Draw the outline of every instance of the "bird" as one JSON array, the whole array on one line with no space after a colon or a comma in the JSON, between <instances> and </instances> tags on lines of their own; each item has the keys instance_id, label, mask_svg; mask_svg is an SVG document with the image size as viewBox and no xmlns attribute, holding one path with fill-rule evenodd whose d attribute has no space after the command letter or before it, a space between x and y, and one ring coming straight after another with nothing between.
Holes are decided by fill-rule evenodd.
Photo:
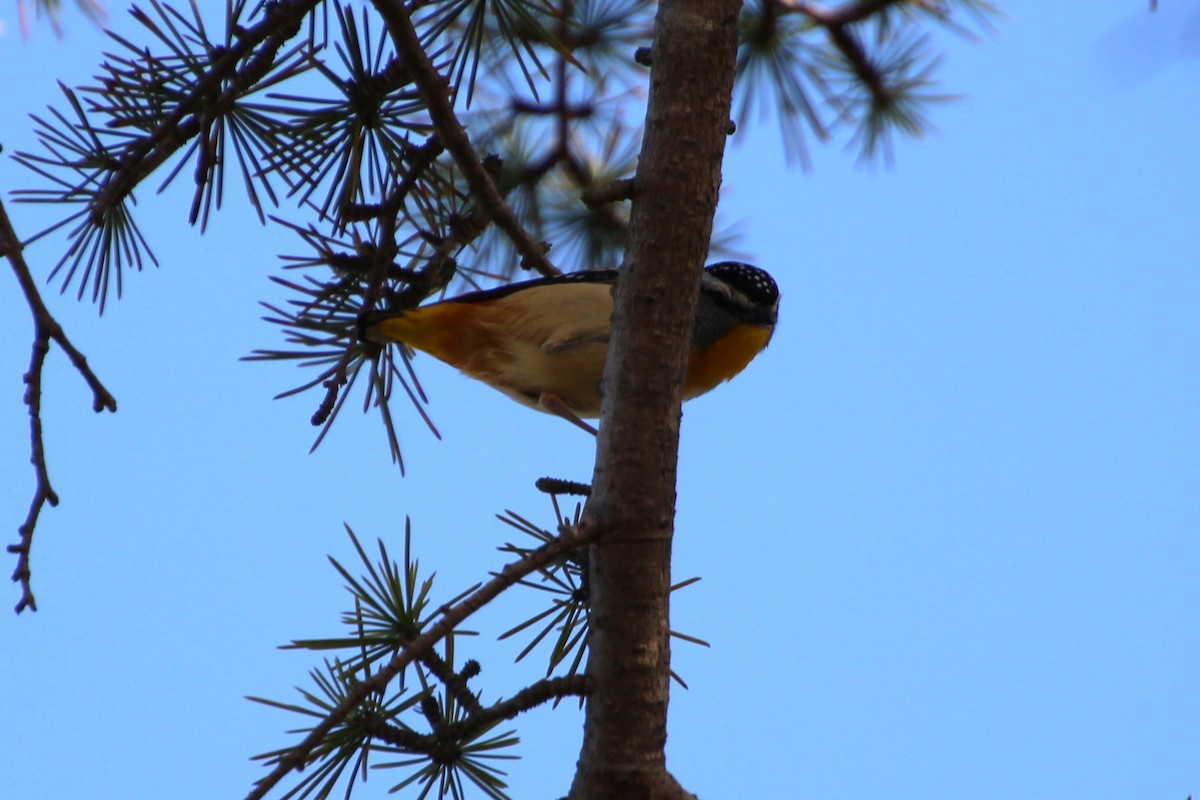
<instances>
[{"instance_id":1,"label":"bird","mask_svg":"<svg viewBox=\"0 0 1200 800\"><path fill-rule=\"evenodd\" d=\"M398 312L386 312L365 322L364 338L378 344L396 343L427 353L498 390L524 405L562 417L594 434L597 430L583 419L600 417L602 380L610 337L616 269L597 269L513 283L491 289L472 292ZM740 373L769 343L776 325L780 295L776 281L763 269L738 261L721 261L704 268L683 388L684 401L705 393Z\"/></svg>"}]
</instances>

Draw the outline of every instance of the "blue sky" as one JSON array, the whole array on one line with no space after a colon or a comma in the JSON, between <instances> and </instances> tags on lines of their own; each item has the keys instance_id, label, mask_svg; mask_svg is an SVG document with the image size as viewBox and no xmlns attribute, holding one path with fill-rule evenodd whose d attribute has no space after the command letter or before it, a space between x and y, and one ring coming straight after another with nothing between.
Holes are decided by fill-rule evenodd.
<instances>
[{"instance_id":1,"label":"blue sky","mask_svg":"<svg viewBox=\"0 0 1200 800\"><path fill-rule=\"evenodd\" d=\"M672 663L692 688L673 693L669 765L701 797L958 799L1183 798L1200 790L1200 313L1200 3L1164 0L1154 16L1138 0L1101 0L1082 7L1012 0L995 36L976 44L948 40L943 82L963 100L934 110L935 132L897 147L894 168L863 168L836 145L816 149L812 172L786 169L772 124L745 131L727 155L722 214L742 231L741 248L778 278L784 298L773 344L738 380L685 407L674 575L704 579L675 596L673 626L714 646L676 645ZM247 693L290 700L314 659L274 648L290 639L336 634L346 595L324 556L353 559L342 524L399 548L407 514L422 563L447 599L502 563L494 548L512 537L492 516L508 508L548 525L549 505L531 486L540 475L588 479L593 442L562 421L533 413L429 359L417 362L444 439L436 442L412 414L401 419L409 476L391 467L376 418L348 415L316 454L308 455L314 399L270 400L299 377L291 368L238 362L239 356L279 341L256 304L279 296L266 278L295 243L234 210L203 236L186 226L179 193L140 195L141 210L162 268L127 277L125 298L98 320L93 307L48 291L54 310L121 404L118 415L93 416L87 391L57 350L50 355L44 409L51 473L63 504L44 513L34 552L37 615L0 614L0 783L10 797L239 798L262 771L246 757L280 745L297 720L242 700ZM63 42L43 26L22 42L9 3L0 53L4 151L31 149L26 113L43 109L58 79L77 85L93 74L103 39L73 15ZM0 515L12 540L32 489L22 382L31 326L12 279L2 279L0 312ZM538 710L520 722L524 759L509 768L516 798L557 797L568 788L579 743L578 712ZM482 636L459 652L483 657L485 699L510 694L539 675L535 665L510 665L519 646ZM479 616L476 629L497 632L520 620L531 599L514 596ZM0 164L4 195L27 178L7 159ZM8 205L26 235L39 227L34 208ZM43 273L58 257L50 242L27 254ZM362 797L384 796L388 774L374 774ZM113 25L130 32L129 18L114 9Z\"/></svg>"}]
</instances>

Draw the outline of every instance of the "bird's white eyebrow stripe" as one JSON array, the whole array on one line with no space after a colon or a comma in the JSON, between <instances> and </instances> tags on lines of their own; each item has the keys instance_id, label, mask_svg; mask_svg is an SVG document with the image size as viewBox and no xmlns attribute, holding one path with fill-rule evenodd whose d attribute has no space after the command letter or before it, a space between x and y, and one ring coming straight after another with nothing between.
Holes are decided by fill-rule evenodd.
<instances>
[{"instance_id":1,"label":"bird's white eyebrow stripe","mask_svg":"<svg viewBox=\"0 0 1200 800\"><path fill-rule=\"evenodd\" d=\"M752 305L750 299L743 293L736 289L728 283L705 272L702 276L701 286L705 288L716 292L733 302L743 305L748 306Z\"/></svg>"}]
</instances>

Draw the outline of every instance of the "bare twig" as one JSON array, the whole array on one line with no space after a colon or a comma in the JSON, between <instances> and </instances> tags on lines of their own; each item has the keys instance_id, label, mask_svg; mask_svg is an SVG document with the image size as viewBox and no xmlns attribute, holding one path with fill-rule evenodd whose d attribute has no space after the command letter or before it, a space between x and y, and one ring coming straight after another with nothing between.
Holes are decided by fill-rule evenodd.
<instances>
[{"instance_id":1,"label":"bare twig","mask_svg":"<svg viewBox=\"0 0 1200 800\"><path fill-rule=\"evenodd\" d=\"M465 177L471 194L501 230L506 234L522 257L522 266L533 269L546 276L556 276L561 273L547 258L546 247L528 233L500 194L453 109L446 80L434 67L421 44L407 11L402 4L377 0L373 0L374 6L387 25L400 61L411 77L424 102L439 137Z\"/></svg>"},{"instance_id":2,"label":"bare twig","mask_svg":"<svg viewBox=\"0 0 1200 800\"><path fill-rule=\"evenodd\" d=\"M41 297L31 272L23 257L23 246L16 234L2 202L0 200L0 255L9 261L29 307L34 322L34 336L29 370L24 377L26 388L24 399L30 417L31 459L35 471L36 487L26 519L18 529L19 541L7 547L8 552L17 554L17 564L11 579L21 586L22 595L15 608L17 614L28 608L36 612L37 608L31 585L30 556L34 531L44 504L57 505L58 497L51 486L46 461L41 416L41 385L43 366L52 341L59 345L93 392L93 411L116 411L117 403L88 365L86 358L69 340L60 324L50 313Z\"/></svg>"},{"instance_id":3,"label":"bare twig","mask_svg":"<svg viewBox=\"0 0 1200 800\"><path fill-rule=\"evenodd\" d=\"M565 527L559 537L518 560L507 565L489 581L444 613L438 621L407 646L369 678L353 685L339 704L322 719L288 755L280 757L275 768L255 785L246 800L260 800L290 772L308 765L313 751L336 725L340 724L367 698L386 689L391 680L413 661L428 651L466 619L504 591L535 571L592 541L596 533L591 527Z\"/></svg>"}]
</instances>

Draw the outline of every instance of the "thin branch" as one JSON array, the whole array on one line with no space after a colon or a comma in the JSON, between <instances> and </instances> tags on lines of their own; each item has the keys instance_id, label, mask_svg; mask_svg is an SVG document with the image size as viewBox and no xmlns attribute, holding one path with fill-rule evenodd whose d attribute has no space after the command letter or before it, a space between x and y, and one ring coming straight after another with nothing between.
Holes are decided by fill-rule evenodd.
<instances>
[{"instance_id":1,"label":"thin branch","mask_svg":"<svg viewBox=\"0 0 1200 800\"><path fill-rule=\"evenodd\" d=\"M632 200L636 194L636 184L632 178L614 180L607 183L590 185L581 192L581 200L588 208L595 208L610 203Z\"/></svg>"},{"instance_id":2,"label":"thin branch","mask_svg":"<svg viewBox=\"0 0 1200 800\"><path fill-rule=\"evenodd\" d=\"M379 0L372 0L373 5L384 20L392 37L398 57L412 79L426 107L441 140L466 179L471 194L500 229L506 234L522 257L522 267L534 269L546 277L562 274L547 258L546 247L531 236L501 196L453 109L446 80L434 67L421 44L408 12L401 4Z\"/></svg>"},{"instance_id":3,"label":"thin branch","mask_svg":"<svg viewBox=\"0 0 1200 800\"><path fill-rule=\"evenodd\" d=\"M803 13L818 23L826 27L847 25L863 21L893 5L908 2L908 0L861 0L830 8L796 0L773 0L781 11Z\"/></svg>"},{"instance_id":4,"label":"thin branch","mask_svg":"<svg viewBox=\"0 0 1200 800\"><path fill-rule=\"evenodd\" d=\"M547 702L560 700L569 696L584 696L589 692L590 680L584 675L570 675L541 680L517 693L512 697L481 709L431 734L420 734L408 729L386 723L379 715L364 716L362 722L369 735L405 751L429 754L444 749L446 743L455 743L470 740L499 722L512 719Z\"/></svg>"},{"instance_id":5,"label":"thin branch","mask_svg":"<svg viewBox=\"0 0 1200 800\"><path fill-rule=\"evenodd\" d=\"M379 300L386 277L397 251L395 236L397 222L395 214L387 214L379 218L378 246L375 251L368 285L364 294L363 309L373 309ZM356 339L350 339L330 378L326 382L326 395L312 419L313 426L325 425L329 421L336 407L336 400L340 390L348 381L347 369L359 354ZM403 200L385 200L385 207L400 206ZM396 189L396 194L409 191L403 181ZM322 441L319 437L313 449Z\"/></svg>"},{"instance_id":6,"label":"thin branch","mask_svg":"<svg viewBox=\"0 0 1200 800\"><path fill-rule=\"evenodd\" d=\"M777 7L784 12L802 13L825 29L832 43L842 54L855 73L867 88L876 104L883 107L895 99L878 66L873 62L849 27L907 0L861 0L833 8L827 8L796 0L773 0Z\"/></svg>"},{"instance_id":7,"label":"thin branch","mask_svg":"<svg viewBox=\"0 0 1200 800\"><path fill-rule=\"evenodd\" d=\"M41 415L41 395L43 366L52 341L59 345L93 392L93 411L116 411L117 403L88 365L86 358L70 341L61 326L46 307L23 255L23 245L14 230L2 201L0 201L0 257L8 258L33 317L34 335L29 371L25 374L26 392L24 398L30 417L31 459L36 477L36 487L25 522L18 529L19 541L7 547L7 551L18 556L12 580L21 586L22 595L14 610L20 614L26 607L36 612L37 608L30 582L31 575L30 560L33 535L41 511L45 504L57 506L58 498L51 485L46 462Z\"/></svg>"},{"instance_id":8,"label":"thin branch","mask_svg":"<svg viewBox=\"0 0 1200 800\"><path fill-rule=\"evenodd\" d=\"M544 493L553 495L560 494L579 496L589 496L592 488L589 484L549 477L538 478L535 484L535 488Z\"/></svg>"},{"instance_id":9,"label":"thin branch","mask_svg":"<svg viewBox=\"0 0 1200 800\"><path fill-rule=\"evenodd\" d=\"M892 92L878 67L867 54L857 37L843 24L830 24L825 27L831 40L852 67L854 72L870 92L874 103L880 106L888 105L894 98Z\"/></svg>"},{"instance_id":10,"label":"thin branch","mask_svg":"<svg viewBox=\"0 0 1200 800\"><path fill-rule=\"evenodd\" d=\"M590 689L590 681L586 675L570 675L540 680L520 691L512 697L488 707L451 725L449 731L459 739L469 738L500 721L512 719L522 713L552 700L556 700L571 696L585 696Z\"/></svg>"},{"instance_id":11,"label":"thin branch","mask_svg":"<svg viewBox=\"0 0 1200 800\"><path fill-rule=\"evenodd\" d=\"M353 685L339 704L322 719L288 755L280 757L276 767L255 785L246 800L260 800L293 769L300 769L309 763L311 755L334 727L342 722L370 695L384 691L393 678L414 660L426 653L457 626L504 591L535 571L592 541L596 532L591 527L565 527L559 537L524 557L507 565L489 581L443 614L437 622L419 636L369 678Z\"/></svg>"},{"instance_id":12,"label":"thin branch","mask_svg":"<svg viewBox=\"0 0 1200 800\"><path fill-rule=\"evenodd\" d=\"M129 149L116 166L110 179L91 202L91 219L98 224L107 210L120 204L140 182L195 136L201 133L206 124L205 117L200 111L226 80L230 83L214 103L217 108L226 108L242 93L269 73L277 53L284 43L298 32L304 18L321 0L268 3L265 19L250 28L238 28L235 43L212 63L212 69L196 79L193 89L162 122L155 130ZM144 13L136 8L132 14L153 30L155 26ZM236 66L252 53L252 57L240 71Z\"/></svg>"}]
</instances>

